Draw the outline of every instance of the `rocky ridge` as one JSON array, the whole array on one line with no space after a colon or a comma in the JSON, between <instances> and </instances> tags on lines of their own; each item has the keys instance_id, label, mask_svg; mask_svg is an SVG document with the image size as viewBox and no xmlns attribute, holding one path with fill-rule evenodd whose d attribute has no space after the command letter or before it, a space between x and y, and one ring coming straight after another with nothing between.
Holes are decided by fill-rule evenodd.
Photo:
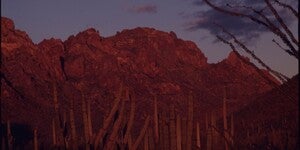
<instances>
[{"instance_id":1,"label":"rocky ridge","mask_svg":"<svg viewBox=\"0 0 300 150\"><path fill-rule=\"evenodd\" d=\"M15 29L14 24L9 18L1 17L1 77L1 94L1 119L28 124L34 127L39 127L45 133L40 135L46 138L49 127L44 126L50 124L53 116L53 84L57 85L59 101L62 111L67 111L70 99L75 100L76 113L80 115L80 92L84 93L86 99L92 103L93 126L101 126L102 118L99 114L107 114L116 91L121 83L130 89L137 99L137 110L140 115L136 119L142 119L144 115L152 112L152 100L155 94L158 99L159 109L166 111L171 103L175 105L177 112L184 114L186 110L186 101L188 93L192 93L196 110L195 117L200 117L210 109L218 109L221 103L224 83L228 83L227 88L228 96L237 100L236 107L247 102L254 97L272 89L252 66L247 65L237 58L233 52L224 60L215 64L207 64L207 59L201 51L193 42L179 39L174 32L167 33L150 28L138 28L122 31L111 37L102 37L96 29L91 28L71 36L65 41L58 39L47 39L35 45L25 32ZM274 77L267 75L270 79L276 81ZM80 119L76 119L79 125Z\"/></svg>"}]
</instances>

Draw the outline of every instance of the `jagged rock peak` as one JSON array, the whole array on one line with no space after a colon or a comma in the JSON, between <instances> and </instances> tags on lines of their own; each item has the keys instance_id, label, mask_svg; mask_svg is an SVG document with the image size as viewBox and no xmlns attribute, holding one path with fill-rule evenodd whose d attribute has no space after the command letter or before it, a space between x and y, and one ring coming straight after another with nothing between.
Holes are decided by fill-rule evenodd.
<instances>
[{"instance_id":1,"label":"jagged rock peak","mask_svg":"<svg viewBox=\"0 0 300 150\"><path fill-rule=\"evenodd\" d=\"M89 28L83 31L76 35L91 35L96 34L100 36L100 35L99 31L93 28Z\"/></svg>"},{"instance_id":2,"label":"jagged rock peak","mask_svg":"<svg viewBox=\"0 0 300 150\"><path fill-rule=\"evenodd\" d=\"M150 37L156 37L160 36L167 37L174 37L172 38L177 39L177 35L172 31L171 30L168 34L168 32L160 31L153 28L145 27L136 27L138 28L130 29L125 29L120 32L118 32L117 31L116 36L122 36L139 37L143 36Z\"/></svg>"},{"instance_id":3,"label":"jagged rock peak","mask_svg":"<svg viewBox=\"0 0 300 150\"><path fill-rule=\"evenodd\" d=\"M231 51L228 56L225 60L227 63L233 64L242 63L243 60L241 60L241 58L245 58L243 59L247 61L249 62L251 60L247 57L243 56L238 53L234 51Z\"/></svg>"},{"instance_id":4,"label":"jagged rock peak","mask_svg":"<svg viewBox=\"0 0 300 150\"><path fill-rule=\"evenodd\" d=\"M55 45L56 43L60 43L64 42L60 39L52 38L48 39L45 39L41 41L38 45L45 45L45 44L50 47L52 46L50 45Z\"/></svg>"},{"instance_id":5,"label":"jagged rock peak","mask_svg":"<svg viewBox=\"0 0 300 150\"><path fill-rule=\"evenodd\" d=\"M14 30L15 29L14 22L10 19L5 17L1 17L1 29L5 29Z\"/></svg>"}]
</instances>

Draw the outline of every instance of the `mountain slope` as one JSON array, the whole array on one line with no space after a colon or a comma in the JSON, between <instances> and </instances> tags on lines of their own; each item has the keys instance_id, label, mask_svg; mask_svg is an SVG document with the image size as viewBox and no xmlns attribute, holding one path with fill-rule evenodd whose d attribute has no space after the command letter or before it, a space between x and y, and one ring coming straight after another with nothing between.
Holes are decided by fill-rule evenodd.
<instances>
[{"instance_id":1,"label":"mountain slope","mask_svg":"<svg viewBox=\"0 0 300 150\"><path fill-rule=\"evenodd\" d=\"M41 130L40 135L44 140L45 145L49 144L50 127L52 118L54 118L53 87L57 87L60 110L61 114L69 112L70 99L74 100L76 114L81 114L81 93L83 93L86 100L90 101L94 127L101 127L103 116L98 114L108 114L116 92L121 83L130 89L132 95L136 95L137 103L137 120L141 120L145 114L152 114L152 102L155 95L158 99L159 109L163 111L168 110L170 104L175 104L176 112L184 116L187 111L187 96L192 93L195 103L195 118L203 117L204 113L212 109L218 110L222 101L224 82L228 83L227 88L229 96L237 100L237 106L248 101L252 97L270 90L273 88L257 73L253 67L244 63L231 53L228 58L216 64L208 64L207 59L201 51L193 42L179 39L174 32L167 33L150 28L137 28L129 30L124 30L111 37L101 37L98 31L92 28L71 36L65 42L58 39L50 39L44 40L38 44L34 44L25 32L15 29L13 22L9 18L1 17L1 24L1 73L2 77L1 82L1 117L4 121L9 120L13 122L28 124ZM76 122L80 131L82 124L81 117L77 117ZM270 79L276 81L274 77L267 75Z\"/></svg>"}]
</instances>

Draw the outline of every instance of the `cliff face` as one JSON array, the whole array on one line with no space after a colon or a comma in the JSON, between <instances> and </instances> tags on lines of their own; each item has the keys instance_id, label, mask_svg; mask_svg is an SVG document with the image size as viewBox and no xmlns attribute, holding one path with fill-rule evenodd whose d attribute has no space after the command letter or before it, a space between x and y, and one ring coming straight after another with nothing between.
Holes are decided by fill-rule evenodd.
<instances>
[{"instance_id":1,"label":"cliff face","mask_svg":"<svg viewBox=\"0 0 300 150\"><path fill-rule=\"evenodd\" d=\"M47 125L51 124L51 119L54 115L53 96L53 85L57 85L60 107L62 112L68 110L70 98L75 101L76 113L80 113L80 91L84 92L85 98L92 103L92 115L95 119L94 126L101 126L101 118L98 114L105 114L109 111L110 105L117 90L121 83L130 89L137 99L137 111L141 114L152 113L152 100L154 95L158 96L159 109L167 109L170 103L175 104L178 112L184 114L187 96L190 91L193 93L195 106L197 111L195 117L199 116L210 109L216 109L221 102L224 83L227 84L228 96L237 100L237 103L244 103L252 97L272 89L256 71L253 67L244 63L232 53L224 60L216 64L208 64L207 59L201 51L193 42L180 39L172 32L168 33L149 28L137 28L129 30L124 30L111 37L101 37L98 31L92 28L71 36L65 42L58 39L50 39L44 40L38 44L34 44L25 32L17 30L10 19L1 17L1 52L2 56L1 73L2 77L1 96L1 117L5 120L10 120L38 127L45 131L50 130ZM268 75L269 79L276 80L273 76ZM142 114L136 118L142 118Z\"/></svg>"}]
</instances>

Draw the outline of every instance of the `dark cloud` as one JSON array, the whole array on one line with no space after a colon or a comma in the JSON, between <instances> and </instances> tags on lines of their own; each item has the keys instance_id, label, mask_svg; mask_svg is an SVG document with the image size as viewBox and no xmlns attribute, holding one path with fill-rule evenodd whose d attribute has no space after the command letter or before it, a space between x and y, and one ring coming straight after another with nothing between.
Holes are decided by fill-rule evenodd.
<instances>
[{"instance_id":1,"label":"dark cloud","mask_svg":"<svg viewBox=\"0 0 300 150\"><path fill-rule=\"evenodd\" d=\"M128 9L129 12L138 13L157 13L157 6L155 5L150 4L146 4L146 5L133 6L132 8Z\"/></svg>"},{"instance_id":2,"label":"dark cloud","mask_svg":"<svg viewBox=\"0 0 300 150\"><path fill-rule=\"evenodd\" d=\"M257 39L262 33L269 32L267 28L254 22L247 18L243 18L229 15L219 12L210 8L207 8L207 4L202 1L203 0L194 1L194 5L200 6L200 10L202 7L202 11L195 12L193 15L193 20L191 20L185 24L186 29L190 31L201 29L207 30L213 35L222 34L221 29L215 25L215 23L221 25L225 28L243 41L249 41ZM224 8L236 11L237 12L242 12L246 14L250 14L258 18L260 17L251 11L251 10L240 7L229 8L226 4L230 4L232 6L249 6L258 10L265 8L266 5L263 0L247 0L243 1L231 0L216 0L212 2L223 8ZM288 26L295 20L296 20L289 11L280 7L275 6L281 16L285 21ZM273 23L279 26L278 22L276 20L271 12L267 8L263 12Z\"/></svg>"}]
</instances>

